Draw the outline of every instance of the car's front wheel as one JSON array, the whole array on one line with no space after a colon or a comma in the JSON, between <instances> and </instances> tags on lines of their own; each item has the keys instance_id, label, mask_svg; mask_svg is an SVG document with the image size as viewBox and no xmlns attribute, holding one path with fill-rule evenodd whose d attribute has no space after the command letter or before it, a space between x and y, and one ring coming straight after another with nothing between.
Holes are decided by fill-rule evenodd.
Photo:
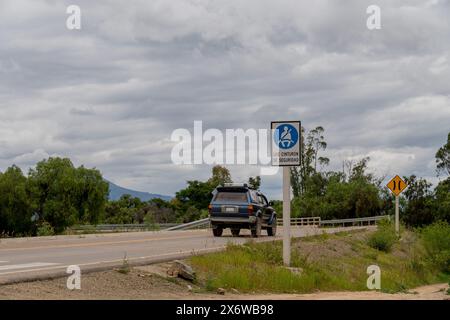
<instances>
[{"instance_id":1,"label":"car's front wheel","mask_svg":"<svg viewBox=\"0 0 450 320\"><path fill-rule=\"evenodd\" d=\"M213 234L215 237L219 237L222 236L223 230L223 228L219 227L214 228L212 229L213 233Z\"/></svg>"},{"instance_id":2,"label":"car's front wheel","mask_svg":"<svg viewBox=\"0 0 450 320\"><path fill-rule=\"evenodd\" d=\"M270 227L267 228L268 237L269 236L276 236L277 224L277 220L278 219L274 218Z\"/></svg>"}]
</instances>

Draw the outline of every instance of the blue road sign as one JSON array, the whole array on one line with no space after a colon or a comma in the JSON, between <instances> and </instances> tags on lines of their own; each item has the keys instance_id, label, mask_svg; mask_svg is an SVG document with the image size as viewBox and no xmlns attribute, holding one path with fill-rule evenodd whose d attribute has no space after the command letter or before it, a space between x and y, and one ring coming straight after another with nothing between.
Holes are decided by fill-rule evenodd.
<instances>
[{"instance_id":1,"label":"blue road sign","mask_svg":"<svg viewBox=\"0 0 450 320\"><path fill-rule=\"evenodd\" d=\"M284 124L279 124L276 128L274 132L274 139L279 148L284 149L290 149L296 146L296 145L298 141L298 137L299 135L297 130L295 127L288 123L282 123Z\"/></svg>"},{"instance_id":2,"label":"blue road sign","mask_svg":"<svg viewBox=\"0 0 450 320\"><path fill-rule=\"evenodd\" d=\"M296 166L300 165L300 130L301 126L300 121L275 121L271 123L271 128L273 133L272 152L272 165L279 166Z\"/></svg>"}]
</instances>

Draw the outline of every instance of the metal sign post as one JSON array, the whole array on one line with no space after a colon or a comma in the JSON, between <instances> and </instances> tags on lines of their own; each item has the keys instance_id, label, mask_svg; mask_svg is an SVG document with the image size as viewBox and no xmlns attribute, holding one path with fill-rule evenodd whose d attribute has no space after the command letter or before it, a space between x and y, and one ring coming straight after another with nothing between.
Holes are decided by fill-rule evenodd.
<instances>
[{"instance_id":1,"label":"metal sign post","mask_svg":"<svg viewBox=\"0 0 450 320\"><path fill-rule=\"evenodd\" d=\"M398 237L399 233L399 196L396 196L395 199L395 231Z\"/></svg>"},{"instance_id":2,"label":"metal sign post","mask_svg":"<svg viewBox=\"0 0 450 320\"><path fill-rule=\"evenodd\" d=\"M290 201L290 167L286 166L283 169L283 261L285 266L290 266L291 241L290 243L291 236L290 223L291 217L290 212L291 214Z\"/></svg>"},{"instance_id":3,"label":"metal sign post","mask_svg":"<svg viewBox=\"0 0 450 320\"><path fill-rule=\"evenodd\" d=\"M283 262L285 266L290 266L291 254L291 221L290 186L290 167L300 165L301 126L300 121L278 121L271 123L271 127L273 136L272 144L272 166L283 166L283 252Z\"/></svg>"},{"instance_id":4,"label":"metal sign post","mask_svg":"<svg viewBox=\"0 0 450 320\"><path fill-rule=\"evenodd\" d=\"M397 235L398 237L400 233L399 226L399 195L404 191L407 186L406 182L403 180L397 175L395 177L388 182L387 186L392 192L395 196L395 231Z\"/></svg>"}]
</instances>

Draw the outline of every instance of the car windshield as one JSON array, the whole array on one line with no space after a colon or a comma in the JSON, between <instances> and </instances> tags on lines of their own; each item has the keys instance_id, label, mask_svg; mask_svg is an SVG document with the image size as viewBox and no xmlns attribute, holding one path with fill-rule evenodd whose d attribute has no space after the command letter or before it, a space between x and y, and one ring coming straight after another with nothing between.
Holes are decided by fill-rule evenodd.
<instances>
[{"instance_id":1,"label":"car windshield","mask_svg":"<svg viewBox=\"0 0 450 320\"><path fill-rule=\"evenodd\" d=\"M247 193L245 192L219 192L216 197L215 200L216 201L245 202L247 202Z\"/></svg>"}]
</instances>

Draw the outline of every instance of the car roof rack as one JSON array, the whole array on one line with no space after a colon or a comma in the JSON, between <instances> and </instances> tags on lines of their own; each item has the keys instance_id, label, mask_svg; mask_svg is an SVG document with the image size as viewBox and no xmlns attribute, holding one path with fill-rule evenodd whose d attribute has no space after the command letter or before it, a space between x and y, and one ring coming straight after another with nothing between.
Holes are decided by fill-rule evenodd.
<instances>
[{"instance_id":1,"label":"car roof rack","mask_svg":"<svg viewBox=\"0 0 450 320\"><path fill-rule=\"evenodd\" d=\"M223 187L240 187L247 188L249 187L247 183L225 183L224 182Z\"/></svg>"}]
</instances>

